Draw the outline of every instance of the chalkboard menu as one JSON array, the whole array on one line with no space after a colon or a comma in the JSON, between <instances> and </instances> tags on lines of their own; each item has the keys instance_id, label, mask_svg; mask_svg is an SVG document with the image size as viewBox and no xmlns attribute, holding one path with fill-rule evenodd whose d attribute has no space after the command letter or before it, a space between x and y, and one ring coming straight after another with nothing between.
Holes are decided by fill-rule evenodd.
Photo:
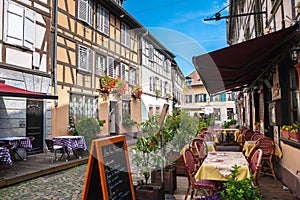
<instances>
[{"instance_id":1,"label":"chalkboard menu","mask_svg":"<svg viewBox=\"0 0 300 200\"><path fill-rule=\"evenodd\" d=\"M118 200L135 200L134 190L133 187L130 170L128 158L126 140L125 136L114 136L112 137L104 138L92 141L92 145L90 154L89 159L84 187L83 195L82 199L87 200L101 199Z\"/></svg>"}]
</instances>

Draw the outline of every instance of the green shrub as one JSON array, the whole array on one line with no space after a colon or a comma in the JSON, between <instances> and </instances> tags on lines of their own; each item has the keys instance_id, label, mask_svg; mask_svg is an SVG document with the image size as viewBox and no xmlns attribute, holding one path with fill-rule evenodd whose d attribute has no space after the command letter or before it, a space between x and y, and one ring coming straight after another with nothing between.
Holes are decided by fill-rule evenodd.
<instances>
[{"instance_id":1,"label":"green shrub","mask_svg":"<svg viewBox=\"0 0 300 200\"><path fill-rule=\"evenodd\" d=\"M90 149L92 140L95 139L97 134L101 132L100 131L99 121L93 118L85 117L80 117L78 121L75 125L76 130L78 134L85 137L85 139L87 146L88 150Z\"/></svg>"}]
</instances>

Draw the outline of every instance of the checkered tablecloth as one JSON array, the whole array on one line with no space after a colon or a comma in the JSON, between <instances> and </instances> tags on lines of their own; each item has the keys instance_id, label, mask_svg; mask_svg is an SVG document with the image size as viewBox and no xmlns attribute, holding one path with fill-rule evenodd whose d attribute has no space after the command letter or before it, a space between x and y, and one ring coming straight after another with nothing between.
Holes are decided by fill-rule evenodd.
<instances>
[{"instance_id":1,"label":"checkered tablecloth","mask_svg":"<svg viewBox=\"0 0 300 200\"><path fill-rule=\"evenodd\" d=\"M8 149L3 147L0 147L0 162L4 162L2 163L12 165L12 160Z\"/></svg>"},{"instance_id":2,"label":"checkered tablecloth","mask_svg":"<svg viewBox=\"0 0 300 200\"><path fill-rule=\"evenodd\" d=\"M11 145L14 145L15 148L23 148L27 150L31 150L32 149L32 145L30 141L29 137L8 137L4 138L0 138L0 140L5 142Z\"/></svg>"},{"instance_id":3,"label":"checkered tablecloth","mask_svg":"<svg viewBox=\"0 0 300 200\"><path fill-rule=\"evenodd\" d=\"M77 149L81 148L81 149L85 150L87 149L85 140L84 136L58 136L53 138L54 144L57 145L65 146L68 152L72 152L74 150L72 149Z\"/></svg>"}]
</instances>

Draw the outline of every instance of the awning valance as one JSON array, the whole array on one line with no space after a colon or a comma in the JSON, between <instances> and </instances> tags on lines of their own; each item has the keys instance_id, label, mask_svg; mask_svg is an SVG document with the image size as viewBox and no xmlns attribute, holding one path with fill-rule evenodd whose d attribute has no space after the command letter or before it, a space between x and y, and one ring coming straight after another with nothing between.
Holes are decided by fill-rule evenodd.
<instances>
[{"instance_id":1,"label":"awning valance","mask_svg":"<svg viewBox=\"0 0 300 200\"><path fill-rule=\"evenodd\" d=\"M198 56L193 57L193 63L203 82L207 90L211 94L215 94L224 91L232 90L245 87L251 84L259 75L263 73L276 57L287 51L291 48L293 40L295 37L298 24L288 28L259 37L234 45Z\"/></svg>"},{"instance_id":2,"label":"awning valance","mask_svg":"<svg viewBox=\"0 0 300 200\"><path fill-rule=\"evenodd\" d=\"M58 99L58 96L49 95L42 93L37 92L33 92L28 90L21 89L13 86L8 85L4 83L0 83L0 97L3 96L20 97L26 98L43 99Z\"/></svg>"}]
</instances>

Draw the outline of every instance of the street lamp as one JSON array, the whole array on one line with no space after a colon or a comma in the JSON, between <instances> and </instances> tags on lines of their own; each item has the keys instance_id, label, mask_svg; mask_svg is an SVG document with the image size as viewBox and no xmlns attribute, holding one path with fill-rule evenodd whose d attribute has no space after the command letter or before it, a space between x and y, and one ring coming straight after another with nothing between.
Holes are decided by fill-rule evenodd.
<instances>
[{"instance_id":1,"label":"street lamp","mask_svg":"<svg viewBox=\"0 0 300 200\"><path fill-rule=\"evenodd\" d=\"M291 60L293 64L294 64L298 63L298 59L300 48L298 45L294 45L291 49L290 52Z\"/></svg>"}]
</instances>

